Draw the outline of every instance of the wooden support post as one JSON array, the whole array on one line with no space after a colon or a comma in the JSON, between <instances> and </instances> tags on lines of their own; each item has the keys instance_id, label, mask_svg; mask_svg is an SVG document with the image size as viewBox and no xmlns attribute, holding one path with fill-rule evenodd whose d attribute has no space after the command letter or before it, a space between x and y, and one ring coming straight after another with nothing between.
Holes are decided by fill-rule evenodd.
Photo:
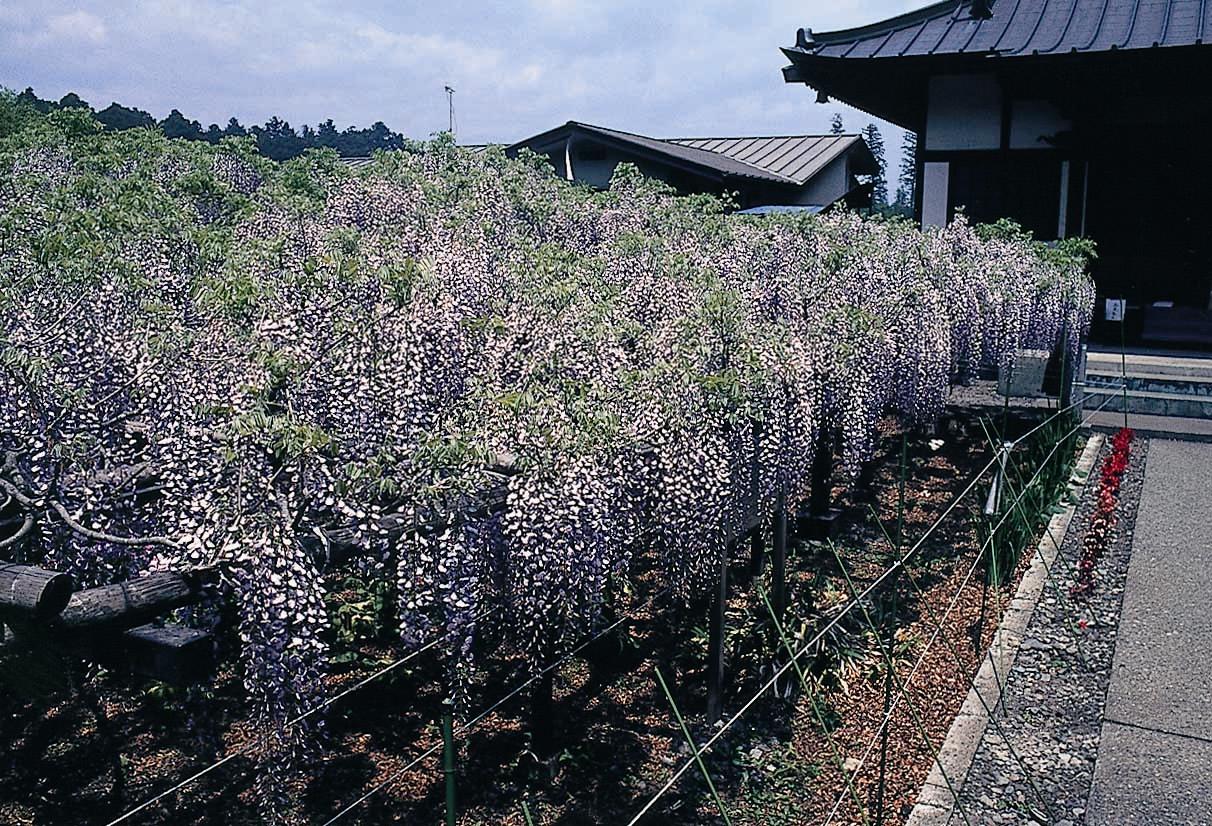
<instances>
[{"instance_id":1,"label":"wooden support post","mask_svg":"<svg viewBox=\"0 0 1212 826\"><path fill-rule=\"evenodd\" d=\"M443 741L443 769L445 785L445 826L455 826L457 820L456 797L456 788L455 751L453 731L453 700L447 696L442 703L441 725Z\"/></svg>"},{"instance_id":2,"label":"wooden support post","mask_svg":"<svg viewBox=\"0 0 1212 826\"><path fill-rule=\"evenodd\" d=\"M818 437L815 454L811 470L811 486L809 504L809 514L814 517L824 516L828 511L831 499L831 493L833 469L833 433L823 429Z\"/></svg>"},{"instance_id":3,"label":"wooden support post","mask_svg":"<svg viewBox=\"0 0 1212 826\"><path fill-rule=\"evenodd\" d=\"M750 535L750 577L755 578L760 577L765 563L765 545L764 536L760 526L754 528Z\"/></svg>"},{"instance_id":4,"label":"wooden support post","mask_svg":"<svg viewBox=\"0 0 1212 826\"><path fill-rule=\"evenodd\" d=\"M777 621L782 624L786 603L786 560L787 538L787 514L784 494L779 494L774 515L772 555L772 601Z\"/></svg>"},{"instance_id":5,"label":"wooden support post","mask_svg":"<svg viewBox=\"0 0 1212 826\"><path fill-rule=\"evenodd\" d=\"M531 724L532 748L539 761L545 763L555 755L553 684L554 669L542 673L534 684L531 697Z\"/></svg>"},{"instance_id":6,"label":"wooden support post","mask_svg":"<svg viewBox=\"0 0 1212 826\"><path fill-rule=\"evenodd\" d=\"M841 512L830 507L832 490L834 465L834 433L823 428L818 437L815 454L811 470L811 486L807 519L807 524L798 526L798 530L811 539L824 539L832 535L833 527Z\"/></svg>"},{"instance_id":7,"label":"wooden support post","mask_svg":"<svg viewBox=\"0 0 1212 826\"><path fill-rule=\"evenodd\" d=\"M36 621L44 621L60 614L68 604L72 595L73 583L70 575L17 564L0 563L0 610L21 619Z\"/></svg>"},{"instance_id":8,"label":"wooden support post","mask_svg":"<svg viewBox=\"0 0 1212 826\"><path fill-rule=\"evenodd\" d=\"M724 640L726 629L726 615L728 591L728 567L732 548L731 544L724 551L721 556L716 590L712 599L710 619L708 657L707 718L708 723L714 723L722 716L725 661Z\"/></svg>"},{"instance_id":9,"label":"wooden support post","mask_svg":"<svg viewBox=\"0 0 1212 826\"><path fill-rule=\"evenodd\" d=\"M1074 383L1074 368L1069 347L1069 334L1068 321L1062 323L1060 334L1060 359L1059 363L1060 379L1058 402L1060 408L1064 409L1072 405L1072 394Z\"/></svg>"}]
</instances>

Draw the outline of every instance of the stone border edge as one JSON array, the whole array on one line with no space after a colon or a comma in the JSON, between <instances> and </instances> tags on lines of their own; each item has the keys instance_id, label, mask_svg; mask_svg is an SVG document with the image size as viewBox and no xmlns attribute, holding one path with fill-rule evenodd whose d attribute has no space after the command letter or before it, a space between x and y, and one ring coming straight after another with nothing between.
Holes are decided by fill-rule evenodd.
<instances>
[{"instance_id":1,"label":"stone border edge","mask_svg":"<svg viewBox=\"0 0 1212 826\"><path fill-rule=\"evenodd\" d=\"M1062 512L1053 515L1013 598L1003 613L1002 619L971 688L938 753L905 826L946 826L955 814L955 798L947 781L960 794L989 720L986 708L993 709L998 702L1017 655L1022 639L1080 501L1079 495L1078 502L1066 503ZM1088 481L1105 440L1101 433L1091 433L1070 477L1070 489L1083 490Z\"/></svg>"}]
</instances>

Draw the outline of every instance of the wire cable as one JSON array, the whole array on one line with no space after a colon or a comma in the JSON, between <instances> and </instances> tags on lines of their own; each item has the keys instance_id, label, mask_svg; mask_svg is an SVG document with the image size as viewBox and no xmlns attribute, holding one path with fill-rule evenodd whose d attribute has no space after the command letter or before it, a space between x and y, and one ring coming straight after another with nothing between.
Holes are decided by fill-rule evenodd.
<instances>
[{"instance_id":1,"label":"wire cable","mask_svg":"<svg viewBox=\"0 0 1212 826\"><path fill-rule=\"evenodd\" d=\"M458 736L472 729L500 707L516 696L538 679L566 662L586 647L612 631L623 623L633 618L632 614L640 609L648 606L670 591L670 588L664 588L580 644L521 683L490 706L456 728L454 734ZM321 826L330 826L351 812L375 794L423 761L439 752L442 746L438 743L423 752L406 765L372 787L361 796L346 806Z\"/></svg>"},{"instance_id":2,"label":"wire cable","mask_svg":"<svg viewBox=\"0 0 1212 826\"><path fill-rule=\"evenodd\" d=\"M289 728L329 707L346 696L364 687L373 681L402 666L445 640L445 634L441 634L425 644L306 711L289 720L283 725L284 729ZM123 822L168 796L175 793L230 761L247 753L259 742L254 737L235 751L189 776L172 787L152 797L115 819L108 822L105 826L113 826ZM485 610L474 621L479 622L491 615L493 610Z\"/></svg>"},{"instance_id":3,"label":"wire cable","mask_svg":"<svg viewBox=\"0 0 1212 826\"><path fill-rule=\"evenodd\" d=\"M998 457L994 456L973 476L965 487L923 534L904 556L886 570L853 599L806 643L761 686L756 693L733 714L699 749L700 754L707 751L782 678L798 659L814 647L860 600L865 598L889 577L900 569L921 547L924 543L997 462ZM682 764L661 788L629 822L627 826L634 826L656 803L694 764L693 759Z\"/></svg>"},{"instance_id":4,"label":"wire cable","mask_svg":"<svg viewBox=\"0 0 1212 826\"><path fill-rule=\"evenodd\" d=\"M960 594L966 586L984 554L986 548L990 545L997 530L1007 520L1014 509L1025 496L1028 488L1039 476L1051 458L1064 442L1086 424L1090 417L1084 417L1082 421L1077 424L1056 442L1037 468L1031 478L1020 488L1020 492L1011 505L1002 516L991 532L990 538L983 543L972 566L957 591L955 596L941 617L935 624L936 629L934 634L924 648L922 653L909 675L902 684L903 688L883 719L877 733L888 724L900 700L905 694L908 684L912 679L930 648L941 632L946 618L954 608ZM856 776L870 755L878 736L869 741L868 745L852 775ZM826 823L826 826L831 822L844 797L844 793L837 799ZM999 680L999 688L998 697L994 704L995 708L1000 702L1005 690L1005 683ZM984 699L980 697L982 704L985 708L990 720L994 720L993 713ZM1110 398L1089 415L1092 416L1101 410L1111 399ZM1044 800L1032 782L1033 791ZM1016 757L1022 766L1022 760ZM955 802L958 806L958 795Z\"/></svg>"},{"instance_id":5,"label":"wire cable","mask_svg":"<svg viewBox=\"0 0 1212 826\"><path fill-rule=\"evenodd\" d=\"M996 455L971 477L968 483L903 556L870 583L804 645L744 704L700 747L700 754L707 751L746 713L757 703L760 699L790 668L863 599L867 597L888 578L905 566L906 562L916 554L924 543L997 462L999 457ZM693 765L693 759L685 762L647 802L641 810L628 822L627 826L635 826L651 809L661 797L669 791ZM1059 410L1011 443L1016 447L1062 413L1085 401L1083 396L1082 402L1075 402ZM1074 432L1088 422L1088 417L1074 428Z\"/></svg>"}]
</instances>

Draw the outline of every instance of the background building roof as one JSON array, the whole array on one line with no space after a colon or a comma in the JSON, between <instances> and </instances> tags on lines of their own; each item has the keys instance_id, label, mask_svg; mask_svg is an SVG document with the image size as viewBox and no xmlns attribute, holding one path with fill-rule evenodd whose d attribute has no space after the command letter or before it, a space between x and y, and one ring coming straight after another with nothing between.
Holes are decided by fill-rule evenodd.
<instances>
[{"instance_id":1,"label":"background building roof","mask_svg":"<svg viewBox=\"0 0 1212 826\"><path fill-rule=\"evenodd\" d=\"M856 163L853 171L857 174L878 174L878 166L860 135L843 134L817 136L811 135L759 137L682 138L668 139L665 142L713 152L760 168L803 185L835 159L849 150L856 150Z\"/></svg>"},{"instance_id":2,"label":"background building roof","mask_svg":"<svg viewBox=\"0 0 1212 826\"><path fill-rule=\"evenodd\" d=\"M514 144L508 151L516 151L524 147L539 151L549 151L573 133L578 133L614 146L665 159L676 164L687 165L719 175L745 178L792 186L801 186L829 163L847 151L856 152L856 174L875 174L879 169L864 141L856 135L678 138L660 139L574 121Z\"/></svg>"}]
</instances>

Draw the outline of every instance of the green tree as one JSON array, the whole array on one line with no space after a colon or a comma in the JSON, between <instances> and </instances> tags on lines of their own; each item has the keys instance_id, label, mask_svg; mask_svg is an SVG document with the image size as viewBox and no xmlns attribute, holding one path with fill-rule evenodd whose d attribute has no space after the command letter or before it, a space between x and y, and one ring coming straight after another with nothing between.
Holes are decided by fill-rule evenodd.
<instances>
[{"instance_id":1,"label":"green tree","mask_svg":"<svg viewBox=\"0 0 1212 826\"><path fill-rule=\"evenodd\" d=\"M53 101L45 100L39 98L31 87L28 87L17 96L17 100L24 105L28 105L35 110L44 114L48 113L54 109L56 105Z\"/></svg>"},{"instance_id":2,"label":"green tree","mask_svg":"<svg viewBox=\"0 0 1212 826\"><path fill-rule=\"evenodd\" d=\"M124 107L116 102L112 102L109 106L95 114L95 118L104 125L107 129L115 131L134 128L151 128L156 126L156 121L150 113L137 109Z\"/></svg>"},{"instance_id":3,"label":"green tree","mask_svg":"<svg viewBox=\"0 0 1212 826\"><path fill-rule=\"evenodd\" d=\"M322 122L317 126L316 135L316 142L318 146L329 148L337 148L340 133L331 118Z\"/></svg>"},{"instance_id":4,"label":"green tree","mask_svg":"<svg viewBox=\"0 0 1212 826\"><path fill-rule=\"evenodd\" d=\"M7 89L0 87L0 139L19 132L41 120L40 111L23 95L18 95Z\"/></svg>"},{"instance_id":5,"label":"green tree","mask_svg":"<svg viewBox=\"0 0 1212 826\"><path fill-rule=\"evenodd\" d=\"M201 126L198 121L188 120L178 109L173 109L165 119L160 122L160 126L167 138L183 138L191 140L198 140L203 137Z\"/></svg>"},{"instance_id":6,"label":"green tree","mask_svg":"<svg viewBox=\"0 0 1212 826\"><path fill-rule=\"evenodd\" d=\"M888 189L886 175L886 161L884 141L878 127L870 122L863 130L862 135L877 163L879 171L874 177L874 186L872 192L872 210L881 210L888 206Z\"/></svg>"},{"instance_id":7,"label":"green tree","mask_svg":"<svg viewBox=\"0 0 1212 826\"><path fill-rule=\"evenodd\" d=\"M917 135L913 132L906 132L902 145L902 155L899 171L895 206L903 215L912 215L914 209L916 178L917 154Z\"/></svg>"},{"instance_id":8,"label":"green tree","mask_svg":"<svg viewBox=\"0 0 1212 826\"><path fill-rule=\"evenodd\" d=\"M830 128L831 135L840 135L844 133L844 127L842 117L840 113L835 112L832 117Z\"/></svg>"},{"instance_id":9,"label":"green tree","mask_svg":"<svg viewBox=\"0 0 1212 826\"><path fill-rule=\"evenodd\" d=\"M259 151L264 155L278 161L285 160L299 155L307 148L289 122L274 115L263 127L252 127L251 132L256 138Z\"/></svg>"},{"instance_id":10,"label":"green tree","mask_svg":"<svg viewBox=\"0 0 1212 826\"><path fill-rule=\"evenodd\" d=\"M60 109L86 109L91 111L90 105L73 92L69 92L61 98L58 104Z\"/></svg>"}]
</instances>

